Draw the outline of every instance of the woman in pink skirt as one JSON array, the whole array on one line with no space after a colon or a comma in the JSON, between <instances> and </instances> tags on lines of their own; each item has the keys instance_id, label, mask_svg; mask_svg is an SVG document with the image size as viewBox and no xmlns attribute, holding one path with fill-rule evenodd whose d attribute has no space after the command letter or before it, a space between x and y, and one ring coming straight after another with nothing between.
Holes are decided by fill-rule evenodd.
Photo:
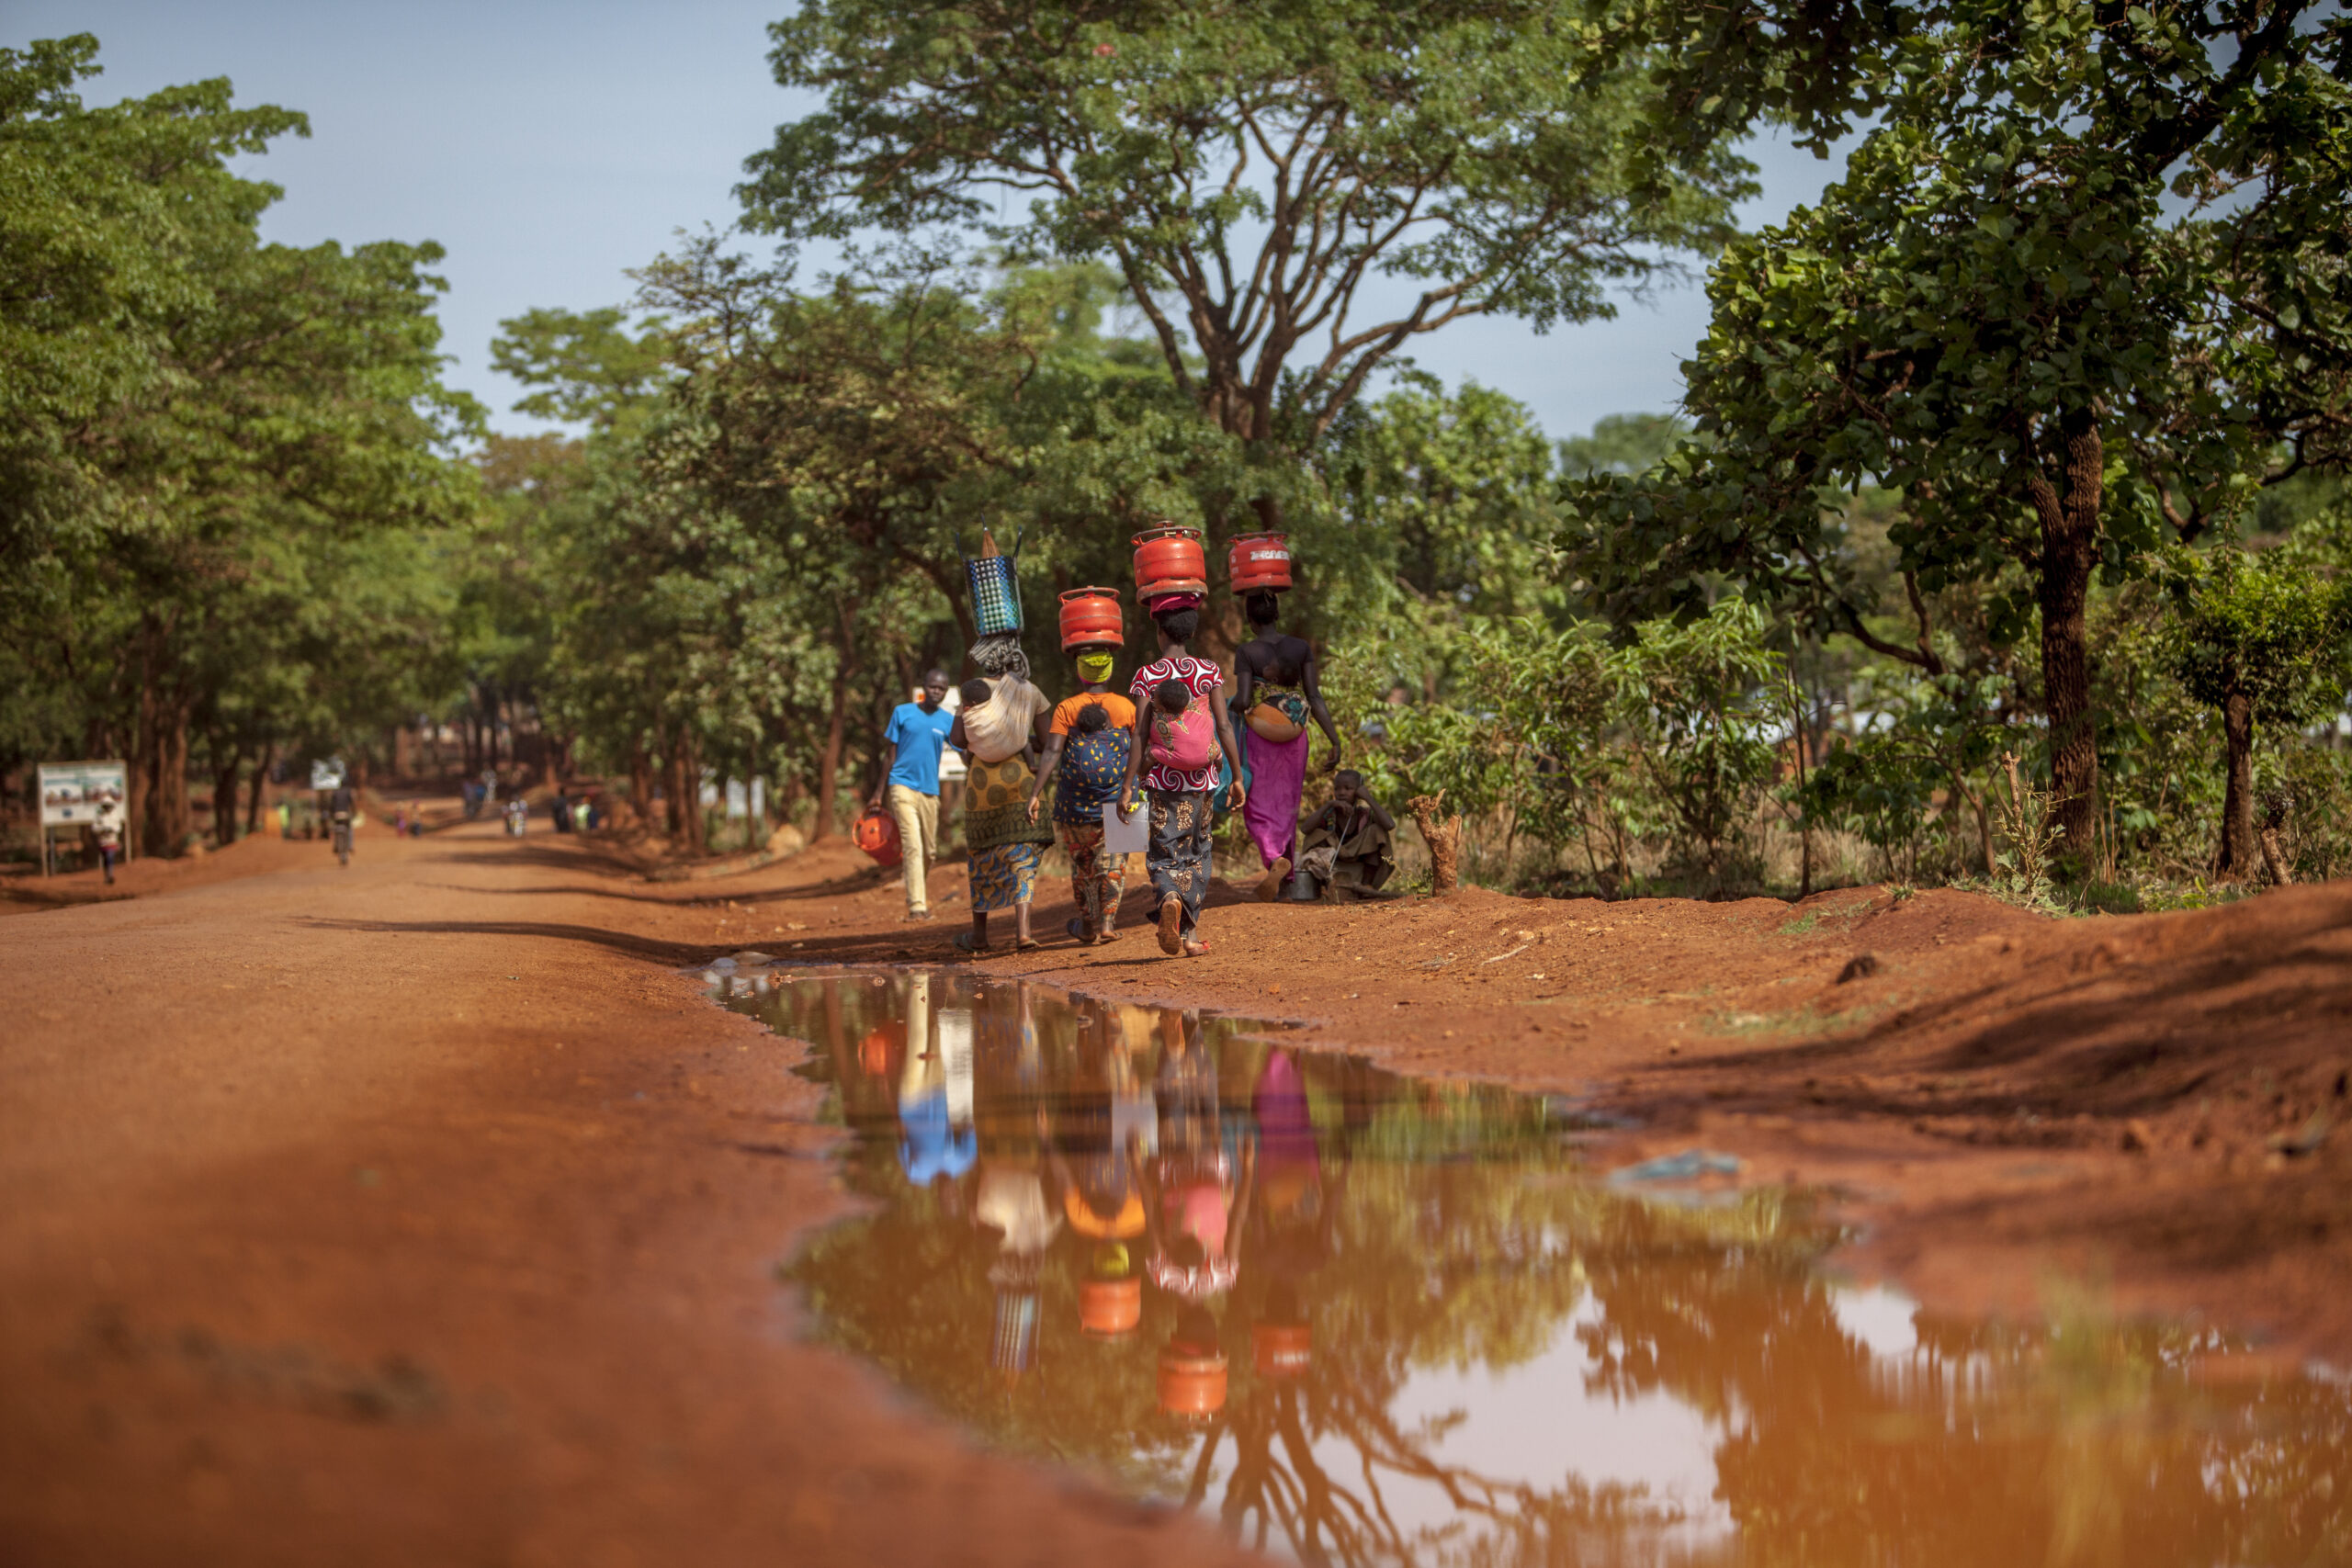
<instances>
[{"instance_id":1,"label":"woman in pink skirt","mask_svg":"<svg viewBox=\"0 0 2352 1568\"><path fill-rule=\"evenodd\" d=\"M1247 729L1241 739L1250 782L1242 819L1268 870L1256 889L1261 902L1279 897L1294 863L1298 813L1308 761L1307 720L1311 717L1331 744L1327 769L1339 767L1341 742L1318 688L1317 662L1310 643L1281 631L1277 593L1262 590L1247 596L1244 609L1257 634L1237 656L1238 702Z\"/></svg>"}]
</instances>

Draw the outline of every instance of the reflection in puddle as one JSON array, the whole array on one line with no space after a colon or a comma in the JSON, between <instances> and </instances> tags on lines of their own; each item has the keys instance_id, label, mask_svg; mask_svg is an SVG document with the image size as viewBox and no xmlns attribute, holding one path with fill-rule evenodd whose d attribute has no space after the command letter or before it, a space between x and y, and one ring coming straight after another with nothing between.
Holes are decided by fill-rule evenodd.
<instances>
[{"instance_id":1,"label":"reflection in puddle","mask_svg":"<svg viewBox=\"0 0 2352 1568\"><path fill-rule=\"evenodd\" d=\"M2278 1368L2207 1330L2111 1324L2086 1311L2030 1330L1933 1318L1888 1291L1846 1289L1815 1269L1835 1235L1795 1196L1756 1190L1715 1205L1652 1203L1589 1179L1545 1100L1490 1087L1408 1080L1350 1058L1288 1049L1250 1024L942 975L776 975L727 1002L814 1046L808 1071L831 1085L826 1106L854 1131L846 1179L880 1207L817 1238L793 1268L830 1340L867 1358L995 1445L1084 1467L1114 1484L1214 1515L1243 1540L1313 1562L2242 1565L2352 1562L2352 1404L2341 1384Z\"/></svg>"}]
</instances>

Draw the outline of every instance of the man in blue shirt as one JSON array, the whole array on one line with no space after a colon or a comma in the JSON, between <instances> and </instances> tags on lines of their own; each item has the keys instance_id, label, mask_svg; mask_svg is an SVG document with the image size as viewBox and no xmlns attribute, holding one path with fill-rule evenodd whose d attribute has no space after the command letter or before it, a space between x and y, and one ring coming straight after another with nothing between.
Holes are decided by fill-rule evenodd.
<instances>
[{"instance_id":1,"label":"man in blue shirt","mask_svg":"<svg viewBox=\"0 0 2352 1568\"><path fill-rule=\"evenodd\" d=\"M948 682L945 672L933 668L923 674L922 701L900 704L893 712L883 739L895 753L883 787L877 791L870 805L879 809L886 800L899 833L908 920L929 920L927 874L936 847L941 760L955 715L943 705Z\"/></svg>"}]
</instances>

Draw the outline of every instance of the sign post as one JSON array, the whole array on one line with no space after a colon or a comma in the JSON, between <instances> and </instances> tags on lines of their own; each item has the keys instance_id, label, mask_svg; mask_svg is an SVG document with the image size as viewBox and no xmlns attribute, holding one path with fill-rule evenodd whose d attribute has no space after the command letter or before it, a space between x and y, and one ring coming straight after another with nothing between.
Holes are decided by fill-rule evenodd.
<instances>
[{"instance_id":1,"label":"sign post","mask_svg":"<svg viewBox=\"0 0 2352 1568\"><path fill-rule=\"evenodd\" d=\"M94 761L39 765L43 875L53 874L52 835L60 829L76 832L99 824L102 817L109 818L118 830L128 860L130 836L123 818L127 798L128 765L122 761Z\"/></svg>"}]
</instances>

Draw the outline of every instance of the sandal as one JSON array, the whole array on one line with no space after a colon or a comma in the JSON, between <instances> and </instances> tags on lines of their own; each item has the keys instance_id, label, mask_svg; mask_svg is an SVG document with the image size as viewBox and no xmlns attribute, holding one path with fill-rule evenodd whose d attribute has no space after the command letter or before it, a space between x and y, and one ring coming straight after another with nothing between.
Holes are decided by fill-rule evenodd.
<instances>
[{"instance_id":1,"label":"sandal","mask_svg":"<svg viewBox=\"0 0 2352 1568\"><path fill-rule=\"evenodd\" d=\"M1027 952L1039 950L1043 945L1041 942L1034 937L1016 938L1013 946L1013 952Z\"/></svg>"},{"instance_id":2,"label":"sandal","mask_svg":"<svg viewBox=\"0 0 2352 1568\"><path fill-rule=\"evenodd\" d=\"M1182 944L1184 955L1193 957L1204 956L1210 952L1210 945L1207 941L1200 939L1185 939Z\"/></svg>"},{"instance_id":3,"label":"sandal","mask_svg":"<svg viewBox=\"0 0 2352 1568\"><path fill-rule=\"evenodd\" d=\"M1082 945L1090 945L1097 939L1088 931L1081 918L1074 917L1066 922L1065 930L1071 938Z\"/></svg>"},{"instance_id":4,"label":"sandal","mask_svg":"<svg viewBox=\"0 0 2352 1568\"><path fill-rule=\"evenodd\" d=\"M1182 956L1181 928L1184 906L1180 898L1172 896L1163 901L1158 914L1159 944L1168 956Z\"/></svg>"},{"instance_id":5,"label":"sandal","mask_svg":"<svg viewBox=\"0 0 2352 1568\"><path fill-rule=\"evenodd\" d=\"M1286 857L1277 857L1268 867L1257 885L1255 894L1258 901L1268 903L1275 901L1279 897L1292 868L1292 862Z\"/></svg>"},{"instance_id":6,"label":"sandal","mask_svg":"<svg viewBox=\"0 0 2352 1568\"><path fill-rule=\"evenodd\" d=\"M979 944L969 931L956 932L952 940L953 945L959 952L975 955L990 951L989 947Z\"/></svg>"}]
</instances>

